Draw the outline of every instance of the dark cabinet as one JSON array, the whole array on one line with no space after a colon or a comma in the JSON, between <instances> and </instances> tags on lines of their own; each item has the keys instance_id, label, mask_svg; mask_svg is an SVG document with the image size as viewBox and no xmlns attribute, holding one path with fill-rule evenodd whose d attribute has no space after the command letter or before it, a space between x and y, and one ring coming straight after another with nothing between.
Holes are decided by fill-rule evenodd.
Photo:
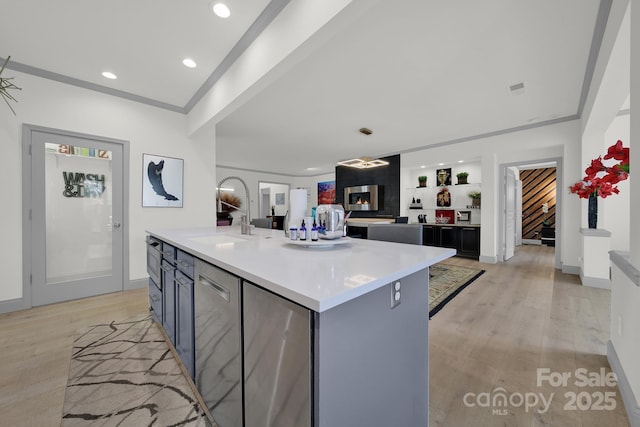
<instances>
[{"instance_id":1,"label":"dark cabinet","mask_svg":"<svg viewBox=\"0 0 640 427\"><path fill-rule=\"evenodd\" d=\"M423 244L430 246L439 246L439 238L438 227L431 225L424 225L423 228Z\"/></svg>"},{"instance_id":2,"label":"dark cabinet","mask_svg":"<svg viewBox=\"0 0 640 427\"><path fill-rule=\"evenodd\" d=\"M459 229L455 227L447 226L440 226L440 247L453 248L457 249L459 246Z\"/></svg>"},{"instance_id":3,"label":"dark cabinet","mask_svg":"<svg viewBox=\"0 0 640 427\"><path fill-rule=\"evenodd\" d=\"M463 227L459 229L460 233L460 245L458 251L460 256L474 257L475 258L479 257L480 249L480 228L476 227Z\"/></svg>"},{"instance_id":4,"label":"dark cabinet","mask_svg":"<svg viewBox=\"0 0 640 427\"><path fill-rule=\"evenodd\" d=\"M480 254L480 227L454 225L442 225L431 224L427 225L423 225L423 245L452 248L457 250L456 256L478 259Z\"/></svg>"},{"instance_id":5,"label":"dark cabinet","mask_svg":"<svg viewBox=\"0 0 640 427\"><path fill-rule=\"evenodd\" d=\"M347 228L347 236L354 238L358 238L367 239L368 235L367 230L368 232L368 228L365 226L348 225Z\"/></svg>"},{"instance_id":6,"label":"dark cabinet","mask_svg":"<svg viewBox=\"0 0 640 427\"><path fill-rule=\"evenodd\" d=\"M548 246L555 246L555 228L553 227L547 226L543 226L541 232L541 240L542 244L544 244Z\"/></svg>"}]
</instances>

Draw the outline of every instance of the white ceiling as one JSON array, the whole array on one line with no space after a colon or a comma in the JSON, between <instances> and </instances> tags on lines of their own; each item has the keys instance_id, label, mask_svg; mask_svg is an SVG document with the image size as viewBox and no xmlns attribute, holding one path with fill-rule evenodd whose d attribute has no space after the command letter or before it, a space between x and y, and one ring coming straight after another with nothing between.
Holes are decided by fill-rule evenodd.
<instances>
[{"instance_id":1,"label":"white ceiling","mask_svg":"<svg viewBox=\"0 0 640 427\"><path fill-rule=\"evenodd\" d=\"M111 0L107 1L83 0L0 0L3 21L0 27L0 57L5 58L10 55L12 62L35 68L35 74L43 70L111 89L125 92L164 103L164 107L180 109L185 106L266 7L270 0L222 0L230 7L232 15L224 20L211 11L212 0ZM187 57L193 58L198 66L194 69L186 68L181 61ZM108 69L118 76L118 80L108 80L100 74Z\"/></svg>"},{"instance_id":2,"label":"white ceiling","mask_svg":"<svg viewBox=\"0 0 640 427\"><path fill-rule=\"evenodd\" d=\"M601 35L605 28L596 25L600 0L458 0L443 2L420 0L394 2L379 1L350 26L334 36L286 74L217 124L217 161L218 165L301 176L332 172L336 161L359 156L381 156L409 151L435 144L445 144L485 134L577 117L582 107L583 83L591 77L588 62L594 34ZM234 15L223 21L208 10L209 0L113 0L107 3L83 0L0 0L5 19L0 29L0 57L10 54L18 64L113 88L188 111L190 101L229 52L265 8L276 8L266 0L226 0ZM508 85L525 83L525 93L515 96L509 95ZM180 61L186 56L193 57L200 65L194 70L185 68ZM120 76L116 81L108 81L99 74L108 68ZM357 133L362 126L374 130L370 137Z\"/></svg>"}]
</instances>

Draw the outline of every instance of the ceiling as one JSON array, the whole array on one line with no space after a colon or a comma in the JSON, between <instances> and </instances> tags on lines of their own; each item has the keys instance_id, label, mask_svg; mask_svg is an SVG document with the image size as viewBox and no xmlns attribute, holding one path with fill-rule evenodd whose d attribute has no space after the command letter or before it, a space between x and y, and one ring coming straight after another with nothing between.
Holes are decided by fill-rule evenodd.
<instances>
[{"instance_id":1,"label":"ceiling","mask_svg":"<svg viewBox=\"0 0 640 427\"><path fill-rule=\"evenodd\" d=\"M429 146L455 143L484 135L577 118L581 112L594 61L589 59L597 50L604 27L598 22L600 0L482 0L458 0L446 2L406 0L395 3L380 1L364 9L359 18L335 34L294 67L217 124L217 164L223 166L300 176L333 172L336 161L361 156L375 157L414 151ZM5 20L0 28L0 56L11 55L18 71L70 77L70 82L98 90L107 87L121 92L111 92L125 97L129 94L144 102L186 113L239 52L236 44L244 34L254 37L288 1L227 0L233 16L223 21L212 13L206 0L113 0L105 3L82 0L0 0ZM425 160L408 155L402 166L417 166ZM196 69L185 68L180 61L187 56L199 63ZM108 68L118 75L118 80L106 80L99 74ZM524 82L524 92L514 95L507 88ZM374 132L368 137L357 131L364 126ZM18 37L29 30L33 37Z\"/></svg>"}]
</instances>

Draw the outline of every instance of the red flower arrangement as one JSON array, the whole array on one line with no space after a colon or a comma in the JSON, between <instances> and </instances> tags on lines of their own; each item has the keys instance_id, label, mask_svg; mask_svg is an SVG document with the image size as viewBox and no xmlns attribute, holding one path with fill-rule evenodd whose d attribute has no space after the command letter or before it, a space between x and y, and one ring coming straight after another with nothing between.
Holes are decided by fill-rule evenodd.
<instances>
[{"instance_id":1,"label":"red flower arrangement","mask_svg":"<svg viewBox=\"0 0 640 427\"><path fill-rule=\"evenodd\" d=\"M585 170L586 176L580 181L569 187L570 192L576 194L581 198L588 198L591 196L598 196L605 198L611 195L620 193L617 187L618 182L628 179L630 169L629 160L629 147L623 147L622 141L618 139L617 143L609 147L607 153L604 157L600 156L592 161L590 165ZM611 166L603 165L603 159L607 160L613 159L619 162ZM603 172L604 176L596 176Z\"/></svg>"}]
</instances>

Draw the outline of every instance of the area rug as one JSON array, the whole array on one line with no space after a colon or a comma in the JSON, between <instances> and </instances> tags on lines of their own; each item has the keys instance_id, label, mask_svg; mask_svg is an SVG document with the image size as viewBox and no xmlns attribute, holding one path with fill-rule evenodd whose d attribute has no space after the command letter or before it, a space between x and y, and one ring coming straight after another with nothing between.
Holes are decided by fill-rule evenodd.
<instances>
[{"instance_id":1,"label":"area rug","mask_svg":"<svg viewBox=\"0 0 640 427\"><path fill-rule=\"evenodd\" d=\"M129 320L92 326L81 332L74 341L64 404L61 427L80 426L211 426L160 331L148 314Z\"/></svg>"},{"instance_id":2,"label":"area rug","mask_svg":"<svg viewBox=\"0 0 640 427\"><path fill-rule=\"evenodd\" d=\"M483 274L486 270L458 266L442 263L431 265L429 272L429 319L439 311L460 292Z\"/></svg>"}]
</instances>

